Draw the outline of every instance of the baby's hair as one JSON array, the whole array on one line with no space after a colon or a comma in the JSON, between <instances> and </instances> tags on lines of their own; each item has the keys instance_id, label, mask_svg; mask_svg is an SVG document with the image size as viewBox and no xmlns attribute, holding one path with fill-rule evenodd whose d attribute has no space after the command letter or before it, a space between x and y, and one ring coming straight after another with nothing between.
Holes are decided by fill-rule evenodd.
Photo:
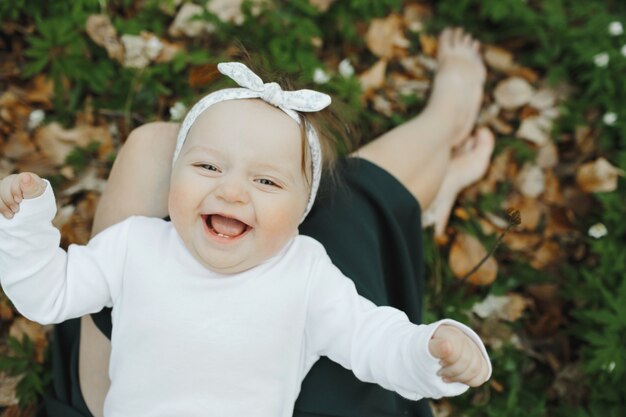
<instances>
[{"instance_id":1,"label":"baby's hair","mask_svg":"<svg viewBox=\"0 0 626 417\"><path fill-rule=\"evenodd\" d=\"M355 144L349 139L351 130L350 126L342 121L333 104L319 112L310 113L298 112L300 117L315 128L319 137L323 163L323 175L334 178L334 169L338 151L349 152L353 149ZM296 81L294 77L285 74L270 70L266 59L262 55L249 53L238 41L228 52L228 60L240 62L247 66L265 82L275 82L285 90L293 90L306 88ZM310 162L309 148L306 141L305 123L300 123L302 157L301 166L306 179L310 183L311 179L307 167ZM223 83L219 83L221 88Z\"/></svg>"}]
</instances>

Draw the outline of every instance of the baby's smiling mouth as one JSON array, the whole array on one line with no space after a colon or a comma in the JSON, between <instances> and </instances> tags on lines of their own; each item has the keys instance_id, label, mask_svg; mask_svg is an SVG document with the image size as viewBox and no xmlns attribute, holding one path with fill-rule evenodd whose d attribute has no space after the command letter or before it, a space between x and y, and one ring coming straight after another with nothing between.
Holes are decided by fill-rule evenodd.
<instances>
[{"instance_id":1,"label":"baby's smiling mouth","mask_svg":"<svg viewBox=\"0 0 626 417\"><path fill-rule=\"evenodd\" d=\"M245 223L237 219L217 214L210 215L203 215L202 217L210 232L221 238L236 238L241 236L251 229L251 227Z\"/></svg>"}]
</instances>

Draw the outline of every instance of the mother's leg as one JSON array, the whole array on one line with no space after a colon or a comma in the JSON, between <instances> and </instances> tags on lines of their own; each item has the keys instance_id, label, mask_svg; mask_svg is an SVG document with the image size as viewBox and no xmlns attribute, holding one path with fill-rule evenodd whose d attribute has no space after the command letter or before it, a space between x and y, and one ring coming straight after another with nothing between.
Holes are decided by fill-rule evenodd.
<instances>
[{"instance_id":1,"label":"mother's leg","mask_svg":"<svg viewBox=\"0 0 626 417\"><path fill-rule=\"evenodd\" d=\"M485 68L479 55L479 43L460 29L447 29L440 35L437 59L439 67L434 80L432 92L427 105L423 112L410 121L399 126L361 148L354 155L370 161L383 168L395 177L417 198L423 209L427 208L436 196L445 176L450 161L452 148L464 141L474 125L480 106L485 75Z\"/></svg>"},{"instance_id":2,"label":"mother's leg","mask_svg":"<svg viewBox=\"0 0 626 417\"><path fill-rule=\"evenodd\" d=\"M140 215L156 217L163 217L167 215L167 199L172 157L179 125L174 123L154 122L133 130L117 156L95 214L92 236L132 215ZM110 384L108 373L109 358L111 351L110 342L96 326L91 316L83 316L81 320L81 332L79 354L79 376L81 392L89 409L94 416L99 417L103 415L104 399Z\"/></svg>"}]
</instances>

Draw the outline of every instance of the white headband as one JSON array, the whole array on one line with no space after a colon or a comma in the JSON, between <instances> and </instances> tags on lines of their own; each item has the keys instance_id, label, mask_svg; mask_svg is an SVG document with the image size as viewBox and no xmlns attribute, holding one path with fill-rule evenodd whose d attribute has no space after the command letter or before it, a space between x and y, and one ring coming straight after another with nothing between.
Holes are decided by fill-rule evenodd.
<instances>
[{"instance_id":1,"label":"white headband","mask_svg":"<svg viewBox=\"0 0 626 417\"><path fill-rule=\"evenodd\" d=\"M331 98L327 94L305 89L293 91L285 91L275 82L265 83L244 64L235 62L217 64L218 71L234 80L242 88L231 88L219 90L204 97L193 106L184 119L178 134L176 147L174 151L173 162L175 162L185 141L189 131L199 115L212 105L226 100L259 98L268 103L282 110L300 125L301 119L297 112L314 112L319 111L331 104ZM305 120L305 129L312 165L312 183L307 206L302 219L306 217L313 205L320 182L321 174L322 157L319 139L314 127Z\"/></svg>"}]
</instances>

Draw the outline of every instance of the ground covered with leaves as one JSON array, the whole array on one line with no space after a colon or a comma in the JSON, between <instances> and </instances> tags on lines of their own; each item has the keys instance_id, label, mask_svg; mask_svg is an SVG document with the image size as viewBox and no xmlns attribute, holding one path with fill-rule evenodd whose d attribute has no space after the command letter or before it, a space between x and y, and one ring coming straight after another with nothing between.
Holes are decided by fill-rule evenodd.
<instances>
[{"instance_id":1,"label":"ground covered with leaves","mask_svg":"<svg viewBox=\"0 0 626 417\"><path fill-rule=\"evenodd\" d=\"M461 195L444 237L435 241L427 229L427 320L448 316L470 324L486 340L495 370L491 382L462 396L432 403L438 416L619 416L626 404L623 388L626 384L626 264L626 183L626 83L621 79L626 71L626 4L618 1L442 0L436 2L388 0L199 1L149 0L86 0L45 2L17 0L0 4L0 178L17 171L33 171L51 180L57 191L59 212L54 222L62 231L63 245L87 242L94 211L116 153L134 127L151 120L179 120L215 75L215 63L228 58L237 42L267 57L277 70L300 74L306 82L339 98L347 121L359 126L363 143L416 115L425 103L436 67L437 33L447 25L463 26L481 41L489 76L478 124L489 126L497 135L496 150L486 177ZM32 415L50 375L46 352L50 330L21 318L2 294L0 298L0 404L2 416ZM485 256L488 260L467 276Z\"/></svg>"}]
</instances>

